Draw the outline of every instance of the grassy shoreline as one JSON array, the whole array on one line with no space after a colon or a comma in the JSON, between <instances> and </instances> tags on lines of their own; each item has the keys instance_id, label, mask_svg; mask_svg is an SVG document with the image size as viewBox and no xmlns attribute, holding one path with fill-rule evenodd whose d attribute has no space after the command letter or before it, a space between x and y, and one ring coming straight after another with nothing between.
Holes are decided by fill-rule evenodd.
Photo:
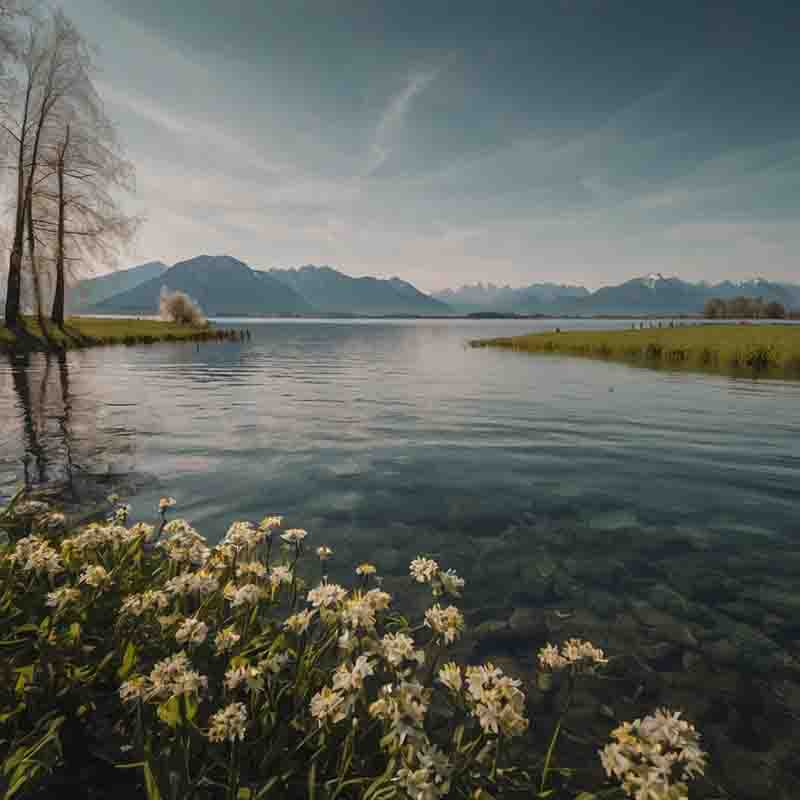
<instances>
[{"instance_id":1,"label":"grassy shoreline","mask_svg":"<svg viewBox=\"0 0 800 800\"><path fill-rule=\"evenodd\" d=\"M184 325L166 321L122 318L71 317L66 320L63 329L48 323L44 331L35 319L26 316L20 328L10 329L0 323L0 351L13 352L30 352L81 348L106 345L118 345L153 344L159 342L194 341L205 341L232 338L233 332L216 328L210 325L205 327Z\"/></svg>"},{"instance_id":2,"label":"grassy shoreline","mask_svg":"<svg viewBox=\"0 0 800 800\"><path fill-rule=\"evenodd\" d=\"M800 326L783 324L767 325L734 324L730 325L703 325L640 329L591 331L572 331L537 333L520 336L470 341L471 347L496 347L523 352L600 358L652 367L684 368L733 374L754 373L766 377L785 377L800 378Z\"/></svg>"}]
</instances>

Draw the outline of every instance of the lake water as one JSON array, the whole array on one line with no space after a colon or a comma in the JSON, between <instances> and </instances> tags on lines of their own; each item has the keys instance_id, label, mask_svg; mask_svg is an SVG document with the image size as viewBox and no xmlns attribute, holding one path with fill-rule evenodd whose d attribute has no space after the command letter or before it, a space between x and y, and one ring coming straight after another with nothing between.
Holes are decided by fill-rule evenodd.
<instances>
[{"instance_id":1,"label":"lake water","mask_svg":"<svg viewBox=\"0 0 800 800\"><path fill-rule=\"evenodd\" d=\"M608 675L572 709L575 753L604 738L613 724L665 704L682 707L703 731L715 765L711 776L738 798L791 798L800 772L800 553L797 548L800 481L800 384L642 369L598 361L467 348L466 340L556 327L630 327L631 321L248 321L251 339L241 342L102 348L56 356L0 359L0 494L8 495L23 475L22 453L29 452L31 479L55 479L70 465L72 472L134 477L133 517L150 517L160 495L173 494L183 515L214 540L234 521L277 512L335 550L334 575L360 560L372 560L392 590L404 585L408 561L419 553L433 555L468 579L464 604L480 633L469 656L495 658L532 680L537 646L573 635L591 638L617 658ZM545 731L553 703L531 691ZM720 796L710 783L695 796Z\"/></svg>"}]
</instances>

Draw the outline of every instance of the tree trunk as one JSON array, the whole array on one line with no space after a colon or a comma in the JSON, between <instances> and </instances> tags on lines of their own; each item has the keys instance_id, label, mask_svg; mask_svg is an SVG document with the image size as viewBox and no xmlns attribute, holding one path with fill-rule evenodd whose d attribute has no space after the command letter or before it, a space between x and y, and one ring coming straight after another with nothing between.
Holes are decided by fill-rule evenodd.
<instances>
[{"instance_id":1,"label":"tree trunk","mask_svg":"<svg viewBox=\"0 0 800 800\"><path fill-rule=\"evenodd\" d=\"M65 288L64 263L65 206L66 202L64 191L64 166L66 151L69 145L70 127L67 124L64 143L60 153L57 166L58 188L58 220L56 266L56 283L51 318L56 325L63 328L64 322Z\"/></svg>"},{"instance_id":2,"label":"tree trunk","mask_svg":"<svg viewBox=\"0 0 800 800\"><path fill-rule=\"evenodd\" d=\"M35 251L35 232L32 214L32 193L28 192L26 204L28 246L30 262L30 267L34 290L34 297L36 313L42 332L47 339L47 331L44 322L44 313L43 309L41 284L39 278L39 274Z\"/></svg>"},{"instance_id":3,"label":"tree trunk","mask_svg":"<svg viewBox=\"0 0 800 800\"><path fill-rule=\"evenodd\" d=\"M10 255L7 285L7 290L5 308L5 325L10 328L15 326L19 323L20 307L21 280L22 247L20 242L19 246L15 243Z\"/></svg>"},{"instance_id":4,"label":"tree trunk","mask_svg":"<svg viewBox=\"0 0 800 800\"><path fill-rule=\"evenodd\" d=\"M32 82L29 76L25 95L24 110L17 151L17 191L14 236L12 250L10 255L9 264L5 310L5 323L8 328L18 326L20 314L21 280L25 217L24 208L24 171L26 144L26 137L32 91Z\"/></svg>"}]
</instances>

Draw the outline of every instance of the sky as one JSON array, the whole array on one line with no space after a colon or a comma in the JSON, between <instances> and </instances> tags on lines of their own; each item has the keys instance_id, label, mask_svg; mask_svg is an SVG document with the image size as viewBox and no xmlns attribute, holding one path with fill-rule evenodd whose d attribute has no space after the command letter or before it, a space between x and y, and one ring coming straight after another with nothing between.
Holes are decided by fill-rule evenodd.
<instances>
[{"instance_id":1,"label":"sky","mask_svg":"<svg viewBox=\"0 0 800 800\"><path fill-rule=\"evenodd\" d=\"M759 277L800 282L800 46L800 6L773 2L574 0L377 2L373 0L66 0L63 7L98 50L96 82L137 171L137 192L127 206L147 217L128 264L157 259L170 263L203 253L232 255L257 268L328 264L352 275L399 276L428 291L479 281L518 286L544 281L599 287L656 271L694 281Z\"/></svg>"}]
</instances>

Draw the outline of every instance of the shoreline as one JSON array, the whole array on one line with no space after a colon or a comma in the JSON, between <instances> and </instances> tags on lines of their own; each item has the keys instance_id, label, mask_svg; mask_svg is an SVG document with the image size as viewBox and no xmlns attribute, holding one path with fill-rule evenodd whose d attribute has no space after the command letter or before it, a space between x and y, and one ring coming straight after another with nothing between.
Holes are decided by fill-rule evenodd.
<instances>
[{"instance_id":1,"label":"shoreline","mask_svg":"<svg viewBox=\"0 0 800 800\"><path fill-rule=\"evenodd\" d=\"M609 360L615 362L655 368L686 369L719 374L800 379L800 326L791 324L721 324L595 331L560 331L499 338L470 340L469 345L474 348L492 347L536 354L553 354Z\"/></svg>"},{"instance_id":2,"label":"shoreline","mask_svg":"<svg viewBox=\"0 0 800 800\"><path fill-rule=\"evenodd\" d=\"M0 352L12 353L54 352L100 346L154 344L164 342L187 342L218 341L240 338L240 332L229 329L217 328L211 323L204 327L183 325L171 322L125 318L68 317L62 329L48 322L44 331L35 319L26 316L19 328L11 329L0 323Z\"/></svg>"}]
</instances>

